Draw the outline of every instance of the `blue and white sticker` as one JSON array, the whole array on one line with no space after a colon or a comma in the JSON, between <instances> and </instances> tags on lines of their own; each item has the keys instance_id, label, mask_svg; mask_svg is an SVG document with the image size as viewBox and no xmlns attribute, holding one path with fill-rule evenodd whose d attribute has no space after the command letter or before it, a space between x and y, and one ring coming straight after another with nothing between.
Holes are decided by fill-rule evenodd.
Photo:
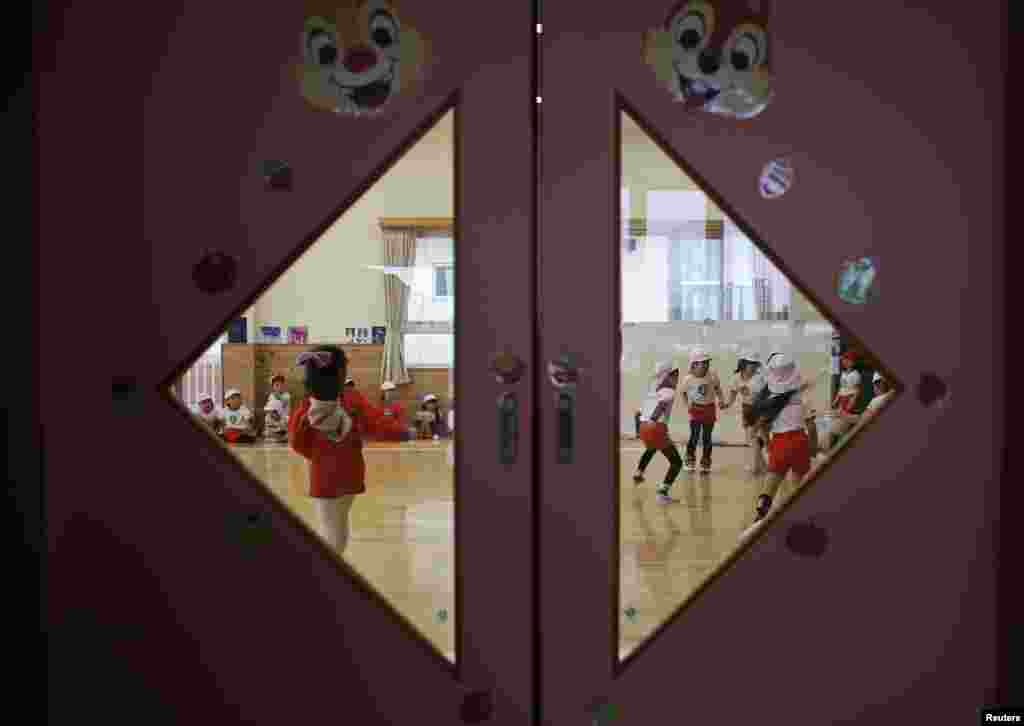
<instances>
[{"instance_id":1,"label":"blue and white sticker","mask_svg":"<svg viewBox=\"0 0 1024 726\"><path fill-rule=\"evenodd\" d=\"M766 199L777 199L787 192L794 182L794 169L790 160L782 158L770 161L766 164L761 173L758 185L761 196Z\"/></svg>"}]
</instances>

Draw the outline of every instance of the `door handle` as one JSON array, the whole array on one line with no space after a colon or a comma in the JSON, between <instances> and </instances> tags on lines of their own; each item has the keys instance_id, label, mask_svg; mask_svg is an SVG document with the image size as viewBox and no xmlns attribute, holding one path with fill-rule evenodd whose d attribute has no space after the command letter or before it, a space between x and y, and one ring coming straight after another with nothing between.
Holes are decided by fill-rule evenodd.
<instances>
[{"instance_id":1,"label":"door handle","mask_svg":"<svg viewBox=\"0 0 1024 726\"><path fill-rule=\"evenodd\" d=\"M499 460L502 464L509 465L514 464L517 456L519 432L518 421L518 402L515 393L505 393L498 399L499 435L498 447L499 451Z\"/></svg>"},{"instance_id":2,"label":"door handle","mask_svg":"<svg viewBox=\"0 0 1024 726\"><path fill-rule=\"evenodd\" d=\"M580 371L577 356L570 353L565 353L548 363L548 372L550 381L556 392L556 407L558 446L558 462L564 464L573 463L574 442L575 394L578 384Z\"/></svg>"},{"instance_id":3,"label":"door handle","mask_svg":"<svg viewBox=\"0 0 1024 726\"><path fill-rule=\"evenodd\" d=\"M567 464L572 463L574 446L574 398L572 394L567 392L560 392L557 399L558 435L558 463Z\"/></svg>"}]
</instances>

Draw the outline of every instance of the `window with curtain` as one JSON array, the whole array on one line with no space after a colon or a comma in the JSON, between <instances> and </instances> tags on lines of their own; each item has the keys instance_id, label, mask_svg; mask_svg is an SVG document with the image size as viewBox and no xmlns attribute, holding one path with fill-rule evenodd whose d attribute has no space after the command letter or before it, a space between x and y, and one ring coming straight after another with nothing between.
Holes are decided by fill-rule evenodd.
<instances>
[{"instance_id":1,"label":"window with curtain","mask_svg":"<svg viewBox=\"0 0 1024 726\"><path fill-rule=\"evenodd\" d=\"M222 368L222 346L228 342L228 333L225 332L203 353L182 377L176 386L179 399L186 407L190 407L197 403L200 395L206 393L213 395L216 402L220 405L222 392L221 372Z\"/></svg>"},{"instance_id":2,"label":"window with curtain","mask_svg":"<svg viewBox=\"0 0 1024 726\"><path fill-rule=\"evenodd\" d=\"M721 320L788 320L790 305L790 285L786 278L733 223L708 220L708 199L701 190L653 190L646 193L646 216L623 224L622 267L623 322L651 322ZM628 219L629 191L622 190L623 217Z\"/></svg>"},{"instance_id":3,"label":"window with curtain","mask_svg":"<svg viewBox=\"0 0 1024 726\"><path fill-rule=\"evenodd\" d=\"M417 237L413 279L409 290L406 324L402 330L406 367L451 367L454 363L454 243L451 234L436 232L425 232Z\"/></svg>"}]
</instances>

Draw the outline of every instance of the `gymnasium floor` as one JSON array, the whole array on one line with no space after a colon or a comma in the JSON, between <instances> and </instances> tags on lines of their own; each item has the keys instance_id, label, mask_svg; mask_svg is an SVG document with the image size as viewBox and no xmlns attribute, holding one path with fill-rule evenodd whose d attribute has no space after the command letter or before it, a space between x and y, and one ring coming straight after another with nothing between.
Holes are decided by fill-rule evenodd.
<instances>
[{"instance_id":1,"label":"gymnasium floor","mask_svg":"<svg viewBox=\"0 0 1024 726\"><path fill-rule=\"evenodd\" d=\"M749 450L741 447L716 447L712 474L681 473L671 492L680 502L664 506L654 500L654 486L663 479L668 464L660 454L651 462L645 482L635 486L631 478L643 449L635 442L623 441L620 472L621 542L621 656L625 656L656 629L737 546L740 533L751 521L753 503L761 485L743 470L749 459ZM351 539L344 558L447 657L454 658L454 606L452 469L447 466L447 442L422 441L398 444L370 443L365 447L368 493L357 497L351 514ZM308 481L305 461L281 443L231 447L245 465L317 532L311 501L304 495ZM793 483L784 483L779 503L795 491Z\"/></svg>"}]
</instances>

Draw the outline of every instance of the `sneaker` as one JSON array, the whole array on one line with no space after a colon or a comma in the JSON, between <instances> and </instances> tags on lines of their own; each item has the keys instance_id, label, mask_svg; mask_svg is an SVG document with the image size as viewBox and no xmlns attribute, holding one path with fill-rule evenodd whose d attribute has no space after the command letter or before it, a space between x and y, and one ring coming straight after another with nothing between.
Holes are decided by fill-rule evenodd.
<instances>
[{"instance_id":1,"label":"sneaker","mask_svg":"<svg viewBox=\"0 0 1024 726\"><path fill-rule=\"evenodd\" d=\"M694 458L687 457L684 464L684 469L689 472L692 472L696 470L696 459Z\"/></svg>"},{"instance_id":2,"label":"sneaker","mask_svg":"<svg viewBox=\"0 0 1024 726\"><path fill-rule=\"evenodd\" d=\"M674 498L669 495L669 490L658 488L656 495L657 502L661 504L666 504L677 503L680 501L678 499Z\"/></svg>"},{"instance_id":3,"label":"sneaker","mask_svg":"<svg viewBox=\"0 0 1024 726\"><path fill-rule=\"evenodd\" d=\"M701 463L701 473L707 474L711 472L711 460L703 460Z\"/></svg>"},{"instance_id":4,"label":"sneaker","mask_svg":"<svg viewBox=\"0 0 1024 726\"><path fill-rule=\"evenodd\" d=\"M642 473L638 471L632 477L634 484L638 484L644 481L644 477Z\"/></svg>"}]
</instances>

